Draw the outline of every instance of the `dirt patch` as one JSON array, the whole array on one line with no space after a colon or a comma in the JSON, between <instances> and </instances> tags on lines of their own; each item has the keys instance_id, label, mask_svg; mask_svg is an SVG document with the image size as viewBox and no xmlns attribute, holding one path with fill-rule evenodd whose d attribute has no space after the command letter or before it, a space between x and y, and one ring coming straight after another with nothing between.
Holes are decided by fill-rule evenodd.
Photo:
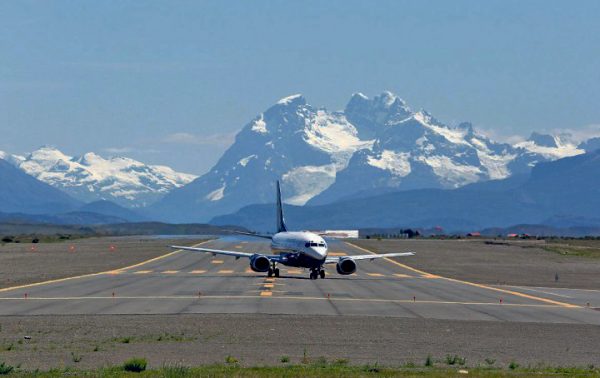
<instances>
[{"instance_id":1,"label":"dirt patch","mask_svg":"<svg viewBox=\"0 0 600 378\"><path fill-rule=\"evenodd\" d=\"M401 262L418 269L447 277L489 284L596 289L600 289L600 259L552 252L545 249L560 245L541 241L514 241L510 242L500 241L468 240L357 240L351 242L377 253L411 251L417 252L415 256L403 258Z\"/></svg>"},{"instance_id":2,"label":"dirt patch","mask_svg":"<svg viewBox=\"0 0 600 378\"><path fill-rule=\"evenodd\" d=\"M523 365L582 366L600 363L597 341L600 337L600 327L588 325L491 322L372 317L310 316L198 314L161 316L135 315L0 317L0 361L29 370L72 366L80 368L93 368L118 364L134 356L147 358L151 367L180 364L190 366L212 363L224 363L229 355L244 365L280 365L282 356L289 356L289 363L299 363L304 359L315 361L322 357L329 361L346 358L351 364L379 363L383 365L396 366L411 362L422 366L429 354L442 366L447 354L466 358L467 364L473 366L493 360L495 366L506 366L513 360Z\"/></svg>"},{"instance_id":3,"label":"dirt patch","mask_svg":"<svg viewBox=\"0 0 600 378\"><path fill-rule=\"evenodd\" d=\"M60 242L46 243L8 243L0 246L0 288L15 286L30 283L79 275L106 271L131 265L170 252L169 245L177 244L191 245L202 241L182 239L172 240L147 237L102 237Z\"/></svg>"}]
</instances>

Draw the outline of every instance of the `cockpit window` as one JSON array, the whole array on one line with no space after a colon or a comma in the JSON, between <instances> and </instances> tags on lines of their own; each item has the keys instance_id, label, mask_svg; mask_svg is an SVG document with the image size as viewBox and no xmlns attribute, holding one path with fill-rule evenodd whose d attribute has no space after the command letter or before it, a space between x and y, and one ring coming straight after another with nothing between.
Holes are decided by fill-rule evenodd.
<instances>
[{"instance_id":1,"label":"cockpit window","mask_svg":"<svg viewBox=\"0 0 600 378\"><path fill-rule=\"evenodd\" d=\"M306 249L307 248L311 246L311 244L312 243L308 242L306 243L305 244Z\"/></svg>"}]
</instances>

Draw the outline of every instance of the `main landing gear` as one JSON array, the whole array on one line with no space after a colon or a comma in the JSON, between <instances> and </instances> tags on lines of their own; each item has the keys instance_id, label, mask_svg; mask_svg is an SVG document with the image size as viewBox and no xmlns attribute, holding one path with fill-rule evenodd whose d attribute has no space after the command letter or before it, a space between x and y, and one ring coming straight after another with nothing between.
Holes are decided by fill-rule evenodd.
<instances>
[{"instance_id":1,"label":"main landing gear","mask_svg":"<svg viewBox=\"0 0 600 378\"><path fill-rule=\"evenodd\" d=\"M325 277L325 272L323 269L319 268L317 269L312 269L310 275L310 279L312 279L314 280L319 278L324 279Z\"/></svg>"},{"instance_id":2,"label":"main landing gear","mask_svg":"<svg viewBox=\"0 0 600 378\"><path fill-rule=\"evenodd\" d=\"M276 267L276 263L274 261L272 264L272 267L269 268L268 273L268 277L274 277L272 276L278 277L280 276L280 272L279 268Z\"/></svg>"}]
</instances>

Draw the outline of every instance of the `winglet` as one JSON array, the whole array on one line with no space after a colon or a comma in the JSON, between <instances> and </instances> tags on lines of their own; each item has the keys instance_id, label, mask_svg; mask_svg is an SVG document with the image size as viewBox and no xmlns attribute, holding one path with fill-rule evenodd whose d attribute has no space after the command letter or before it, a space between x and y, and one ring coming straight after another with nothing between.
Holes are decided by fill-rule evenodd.
<instances>
[{"instance_id":1,"label":"winglet","mask_svg":"<svg viewBox=\"0 0 600 378\"><path fill-rule=\"evenodd\" d=\"M281 193L279 180L278 179L276 183L277 195L277 199L276 203L277 209L277 232L286 232L287 230L285 223L283 212L281 196Z\"/></svg>"}]
</instances>

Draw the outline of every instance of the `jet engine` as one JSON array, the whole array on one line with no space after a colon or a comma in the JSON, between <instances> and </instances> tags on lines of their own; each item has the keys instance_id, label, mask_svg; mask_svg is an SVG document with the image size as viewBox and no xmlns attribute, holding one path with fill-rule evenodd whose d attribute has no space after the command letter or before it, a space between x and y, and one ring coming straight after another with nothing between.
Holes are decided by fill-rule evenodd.
<instances>
[{"instance_id":1,"label":"jet engine","mask_svg":"<svg viewBox=\"0 0 600 378\"><path fill-rule=\"evenodd\" d=\"M352 274L356 271L357 267L356 263L353 259L349 258L344 258L346 259L341 259L336 265L336 269L338 274L343 275L348 275Z\"/></svg>"},{"instance_id":2,"label":"jet engine","mask_svg":"<svg viewBox=\"0 0 600 378\"><path fill-rule=\"evenodd\" d=\"M269 269L271 265L270 261L267 257L263 255L255 254L250 259L250 267L253 271L258 272L267 272Z\"/></svg>"}]
</instances>

